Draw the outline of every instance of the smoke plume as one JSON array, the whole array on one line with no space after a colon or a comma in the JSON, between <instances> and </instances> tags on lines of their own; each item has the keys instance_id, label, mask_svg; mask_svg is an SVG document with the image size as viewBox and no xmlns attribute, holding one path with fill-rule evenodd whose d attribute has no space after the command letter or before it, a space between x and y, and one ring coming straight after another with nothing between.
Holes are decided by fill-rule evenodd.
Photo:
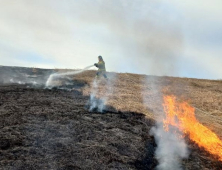
<instances>
[{"instance_id":1,"label":"smoke plume","mask_svg":"<svg viewBox=\"0 0 222 170\"><path fill-rule=\"evenodd\" d=\"M4 39L4 46L0 50L1 56L11 56L3 58L4 63L8 63L15 62L15 65L20 64L26 65L36 63L31 59L41 60L41 64L51 65L57 67L61 67L72 68L74 63L78 60L77 67L81 67L87 63L92 63L94 59L91 56L98 56L98 53L107 57L107 63L110 63L109 70L121 72L128 72L158 75L181 75L175 69L177 64L177 60L181 55L183 48L183 19L179 11L172 5L162 0L139 0L135 1L121 0L103 1L99 0L65 1L55 0L47 2L41 0L27 4L26 0L22 0L12 4L6 1L2 5L0 34ZM32 62L23 63L26 60L31 60ZM29 54L30 50L32 55Z\"/></svg>"},{"instance_id":2,"label":"smoke plume","mask_svg":"<svg viewBox=\"0 0 222 170\"><path fill-rule=\"evenodd\" d=\"M178 60L183 50L183 45L182 22L179 14L175 16L175 12L180 13L172 7L172 10L166 10L167 2L166 4L161 0L156 1L150 0L139 0L136 2L131 2L123 0L121 1L110 1L103 4L101 0L94 3L89 3L77 4L80 18L82 23L91 26L99 25L103 28L99 36L99 40L94 40L98 43L101 43L101 48L108 57L107 61L111 63L111 68L119 71L150 74L157 75L171 75L175 76L179 75ZM111 50L108 48L112 48L112 52L107 54L107 50ZM100 27L98 27L99 31Z\"/></svg>"},{"instance_id":3,"label":"smoke plume","mask_svg":"<svg viewBox=\"0 0 222 170\"><path fill-rule=\"evenodd\" d=\"M100 112L104 111L103 110L104 105L104 101L102 99L98 99L97 100L96 95L98 92L98 85L100 82L100 80L98 80L95 78L93 82L92 91L90 95L89 104L89 111L94 111L92 110L96 109Z\"/></svg>"},{"instance_id":4,"label":"smoke plume","mask_svg":"<svg viewBox=\"0 0 222 170\"><path fill-rule=\"evenodd\" d=\"M113 89L116 79L116 74L114 73L108 75L108 78L104 84L102 84L103 82L104 81L100 78L96 78L93 80L93 84L91 92L89 101L88 102L89 107L89 111L97 110L97 111L102 113L105 109L106 111L106 104L108 100L111 96L109 95L112 95L114 88ZM104 89L102 94L98 95L100 92L99 88L101 87L102 85ZM99 96L101 97L96 97Z\"/></svg>"},{"instance_id":5,"label":"smoke plume","mask_svg":"<svg viewBox=\"0 0 222 170\"><path fill-rule=\"evenodd\" d=\"M163 121L165 118L165 114L163 106L163 97L162 88L165 84L166 83L164 79L165 78L161 78L154 76L149 76L147 79L147 83L149 87L149 91L148 94L144 93L144 104L151 109L155 116L157 122L155 126L151 129L150 134L154 136L157 146L155 153L155 156L159 163L157 167L158 170L178 170L182 169L181 160L188 157L188 151L187 146L184 139L180 137L182 136L182 135L180 131L175 127L169 127L168 131L165 130L163 125Z\"/></svg>"},{"instance_id":6,"label":"smoke plume","mask_svg":"<svg viewBox=\"0 0 222 170\"><path fill-rule=\"evenodd\" d=\"M163 1L149 1L149 3L152 7L156 5L158 10L151 10L154 8L150 8L147 13L148 18L137 22L141 27L135 26L135 38L138 40L136 44L139 52L137 56L139 55L140 57L135 64L139 70L145 73L156 75L165 75L176 76L180 75L180 65L179 60L180 56L183 52L183 25L180 19L181 15L172 15L176 12L172 7L172 11L168 11L161 5ZM155 127L153 127L150 133L154 136L157 144L157 148L155 154L159 164L157 167L158 170L176 170L181 169L181 159L186 158L188 155L187 147L184 140L179 138L179 133L174 133L176 129L170 129L166 132L163 128L162 121L164 118L164 111L162 106L163 100L162 87L166 86L164 79L154 76L149 76L146 82L149 88L149 92L144 91L144 103L155 115L157 122L158 122Z\"/></svg>"},{"instance_id":7,"label":"smoke plume","mask_svg":"<svg viewBox=\"0 0 222 170\"><path fill-rule=\"evenodd\" d=\"M158 170L178 170L182 169L181 164L181 159L186 158L187 158L188 154L187 146L186 145L185 141L181 138L180 137L180 133L177 129L173 128L170 128L169 131L165 131L161 122L151 129L150 134L154 136L157 144L157 148L155 152L155 155L159 163L157 167Z\"/></svg>"}]
</instances>

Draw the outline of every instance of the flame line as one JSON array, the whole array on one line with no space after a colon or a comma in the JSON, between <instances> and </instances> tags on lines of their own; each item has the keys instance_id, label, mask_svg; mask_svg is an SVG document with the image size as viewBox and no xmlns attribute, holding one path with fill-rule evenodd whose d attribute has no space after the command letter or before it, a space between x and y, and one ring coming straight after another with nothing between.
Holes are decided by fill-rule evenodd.
<instances>
[{"instance_id":1,"label":"flame line","mask_svg":"<svg viewBox=\"0 0 222 170\"><path fill-rule=\"evenodd\" d=\"M164 103L163 105L166 116L166 117L163 121L164 125L164 129L167 131L170 125L178 127L183 133L189 135L190 139L196 143L197 143L199 147L202 147L207 151L212 154L217 156L221 162L222 160L222 142L217 135L205 126L198 122L198 121L195 116L195 108L190 106L188 103L184 102L177 102L175 96L164 96Z\"/></svg>"}]
</instances>

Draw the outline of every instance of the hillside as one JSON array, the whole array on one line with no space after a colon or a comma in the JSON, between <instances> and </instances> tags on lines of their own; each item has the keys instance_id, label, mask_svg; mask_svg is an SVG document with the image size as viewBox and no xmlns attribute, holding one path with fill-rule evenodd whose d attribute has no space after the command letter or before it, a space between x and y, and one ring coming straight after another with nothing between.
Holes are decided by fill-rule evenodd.
<instances>
[{"instance_id":1,"label":"hillside","mask_svg":"<svg viewBox=\"0 0 222 170\"><path fill-rule=\"evenodd\" d=\"M1 66L0 69L0 94L1 92L0 109L0 169L118 169L154 169L158 163L155 157L155 150L157 146L154 137L150 135L150 130L158 119L159 113L163 112L163 95L175 95L179 100L187 102L195 108L195 114L199 122L204 125L217 134L220 139L222 139L222 80L205 80L184 78L148 76L125 73L108 73L109 80L101 79L95 88L94 80L95 76L95 71L90 70L76 75L64 77L57 80L53 81L53 87L45 87L45 83L51 73L60 72L66 72L70 70L53 70L32 68L10 67ZM217 158L198 146L186 137L185 139L190 152L189 157L183 160L182 165L184 169L222 169L222 164ZM89 111L89 101L93 92L96 103L102 99L104 105L102 113L96 107Z\"/></svg>"}]
</instances>

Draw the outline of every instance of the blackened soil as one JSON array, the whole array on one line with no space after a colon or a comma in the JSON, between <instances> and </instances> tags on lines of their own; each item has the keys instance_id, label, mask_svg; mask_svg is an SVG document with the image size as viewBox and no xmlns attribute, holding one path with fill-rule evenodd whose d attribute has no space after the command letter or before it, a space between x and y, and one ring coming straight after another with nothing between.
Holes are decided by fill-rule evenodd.
<instances>
[{"instance_id":1,"label":"blackened soil","mask_svg":"<svg viewBox=\"0 0 222 170\"><path fill-rule=\"evenodd\" d=\"M85 109L85 105L90 97L82 95L81 91L75 90L70 91L58 89L49 89L33 88L26 85L9 84L0 86L0 169L24 170L37 169L41 170L48 169L68 170L77 169L154 169L156 162L154 158L154 147L147 156L147 145L153 146L154 140L149 134L149 129L155 122L145 119L144 115L136 113L106 112L105 113L89 112Z\"/></svg>"},{"instance_id":2,"label":"blackened soil","mask_svg":"<svg viewBox=\"0 0 222 170\"><path fill-rule=\"evenodd\" d=\"M150 128L154 125L154 121L145 118L143 114L129 112L125 113L119 112L111 106L106 106L106 110L102 113L98 113L96 109L91 112L88 111L89 108L88 103L89 96L82 95L82 88L90 85L83 79L78 79L72 80L68 77L61 79L61 86L53 87L50 89L45 89L45 83L50 75L55 70L14 67L8 67L0 66L0 170L47 170L51 169L56 170L91 169L105 170L106 169L138 169L143 170L155 169L157 162L154 155L156 144L152 136L149 135ZM195 169L214 170L222 170L222 164L218 159L208 153L187 138L186 142L190 152L189 158L182 160L182 169L191 170Z\"/></svg>"}]
</instances>

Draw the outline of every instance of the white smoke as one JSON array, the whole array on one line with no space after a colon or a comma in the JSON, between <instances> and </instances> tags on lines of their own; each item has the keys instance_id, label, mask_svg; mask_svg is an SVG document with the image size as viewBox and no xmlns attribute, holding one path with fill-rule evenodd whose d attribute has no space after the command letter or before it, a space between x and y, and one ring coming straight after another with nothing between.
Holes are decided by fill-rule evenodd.
<instances>
[{"instance_id":1,"label":"white smoke","mask_svg":"<svg viewBox=\"0 0 222 170\"><path fill-rule=\"evenodd\" d=\"M21 81L14 80L12 77L9 82L11 83L20 84L25 84L25 82Z\"/></svg>"},{"instance_id":2,"label":"white smoke","mask_svg":"<svg viewBox=\"0 0 222 170\"><path fill-rule=\"evenodd\" d=\"M48 71L42 73L42 69L38 69L37 73L33 72L33 68L19 67L13 67L3 66L1 67L0 68L1 75L0 78L0 84L16 84L23 85L40 86L44 84L45 84L45 79L48 73Z\"/></svg>"},{"instance_id":3,"label":"white smoke","mask_svg":"<svg viewBox=\"0 0 222 170\"><path fill-rule=\"evenodd\" d=\"M91 65L89 66L88 66L81 70L76 71L72 71L64 73L57 73L51 74L46 82L46 87L53 86L53 81L59 78L71 75L73 75L81 73L89 69L95 65Z\"/></svg>"},{"instance_id":4,"label":"white smoke","mask_svg":"<svg viewBox=\"0 0 222 170\"><path fill-rule=\"evenodd\" d=\"M92 111L97 108L99 112L102 112L103 110L104 105L104 101L102 100L100 100L96 98L96 94L98 93L98 84L99 84L101 80L99 79L98 81L97 78L95 78L93 82L92 93L91 91L89 102L89 107L90 105L89 110L90 111Z\"/></svg>"},{"instance_id":5,"label":"white smoke","mask_svg":"<svg viewBox=\"0 0 222 170\"><path fill-rule=\"evenodd\" d=\"M97 111L102 113L106 108L106 104L110 96L113 92L113 88L116 80L116 74L110 74L108 78L105 83L105 86L106 90L102 95L102 97L98 98L97 99L97 95L99 92L99 86L101 85L102 81L102 79L95 78L93 82L93 86L91 91L90 98L88 103L89 107L89 111L94 111L92 110L97 109Z\"/></svg>"},{"instance_id":6,"label":"white smoke","mask_svg":"<svg viewBox=\"0 0 222 170\"><path fill-rule=\"evenodd\" d=\"M188 152L186 144L183 138L179 138L182 134L174 128L169 128L169 131L165 131L162 124L161 123L151 129L150 134L154 136L157 144L157 148L155 152L156 159L158 160L159 164L157 167L158 170L178 170L182 169L181 164L181 159L189 157L188 156Z\"/></svg>"},{"instance_id":7,"label":"white smoke","mask_svg":"<svg viewBox=\"0 0 222 170\"><path fill-rule=\"evenodd\" d=\"M181 138L182 135L180 131L175 127L169 127L168 131L165 130L163 126L163 121L165 117L165 113L163 107L163 98L162 87L164 87L167 82L167 80L166 82L162 76L162 78L154 76L149 76L147 79L147 84L149 88L149 90L144 90L144 104L149 107L155 115L155 117L157 121L156 126L151 129L150 134L154 136L157 146L155 153L155 156L158 161L158 164L157 169L160 170L178 170L182 169L181 160L188 157L188 150L184 138Z\"/></svg>"}]
</instances>

